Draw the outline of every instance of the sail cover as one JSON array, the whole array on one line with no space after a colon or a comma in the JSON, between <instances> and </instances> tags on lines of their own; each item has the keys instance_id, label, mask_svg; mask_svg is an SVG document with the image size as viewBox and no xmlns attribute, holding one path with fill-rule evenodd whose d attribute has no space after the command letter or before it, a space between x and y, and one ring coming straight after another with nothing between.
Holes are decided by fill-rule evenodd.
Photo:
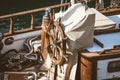
<instances>
[{"instance_id":1,"label":"sail cover","mask_svg":"<svg viewBox=\"0 0 120 80\"><path fill-rule=\"evenodd\" d=\"M60 16L61 18L61 22L62 28L63 28L65 33L68 38L68 42L67 40L68 45L68 49L73 50L77 50L89 47L93 44L93 34L94 30L95 16L94 12L92 11L84 5L80 3L75 4L73 5Z\"/></svg>"}]
</instances>

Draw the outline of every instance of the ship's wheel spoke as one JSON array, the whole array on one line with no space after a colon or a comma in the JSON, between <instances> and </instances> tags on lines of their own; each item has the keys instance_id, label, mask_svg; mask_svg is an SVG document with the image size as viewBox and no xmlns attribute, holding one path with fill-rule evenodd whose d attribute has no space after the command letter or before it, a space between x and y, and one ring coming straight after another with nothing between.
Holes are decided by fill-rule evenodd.
<instances>
[{"instance_id":1,"label":"ship's wheel spoke","mask_svg":"<svg viewBox=\"0 0 120 80\"><path fill-rule=\"evenodd\" d=\"M58 34L59 36L58 32L59 32L57 28L55 28L55 39L58 39Z\"/></svg>"},{"instance_id":2,"label":"ship's wheel spoke","mask_svg":"<svg viewBox=\"0 0 120 80\"><path fill-rule=\"evenodd\" d=\"M54 29L52 29L50 30L51 36L54 40L55 38L55 36Z\"/></svg>"},{"instance_id":3,"label":"ship's wheel spoke","mask_svg":"<svg viewBox=\"0 0 120 80\"><path fill-rule=\"evenodd\" d=\"M51 57L53 61L58 63L62 56L62 50L59 46L55 46L53 47L52 48L52 52L50 53L50 57Z\"/></svg>"}]
</instances>

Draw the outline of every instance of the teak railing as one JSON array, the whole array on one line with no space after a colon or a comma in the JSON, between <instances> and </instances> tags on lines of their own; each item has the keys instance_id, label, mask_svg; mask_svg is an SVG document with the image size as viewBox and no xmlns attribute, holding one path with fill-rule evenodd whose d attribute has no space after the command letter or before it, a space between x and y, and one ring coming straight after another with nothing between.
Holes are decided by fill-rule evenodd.
<instances>
[{"instance_id":1,"label":"teak railing","mask_svg":"<svg viewBox=\"0 0 120 80\"><path fill-rule=\"evenodd\" d=\"M120 14L120 5L119 7L120 2L119 1L115 1L114 5L111 4L111 0L107 0L110 1L110 5L106 8L99 9L100 4L99 1L100 0L96 0L95 7L95 8L103 14L107 16L116 15L116 14ZM104 4L104 0L103 0L103 2ZM105 7L105 4L104 5Z\"/></svg>"},{"instance_id":2,"label":"teak railing","mask_svg":"<svg viewBox=\"0 0 120 80\"><path fill-rule=\"evenodd\" d=\"M9 20L10 25L9 23L10 29L9 27L9 32L7 32L6 31L5 36L11 35L18 34L31 31L41 29L41 26L37 26L36 28L35 23L35 13L44 11L46 8L49 8L47 7L43 7L45 8L40 8L32 10L20 12L18 13L9 14L9 15L0 16L0 19L9 18L10 22ZM14 22L13 18L17 16L26 15L27 15L30 14L31 16L31 18L30 27L22 30L19 30L15 31L14 28L14 24L13 26ZM103 10L96 9L98 10L102 13L106 15L109 15L116 14L120 13L120 7L118 7L114 9L101 9ZM48 7L52 9L62 8L60 7L70 6L71 3L69 1L68 3L53 5L55 6L50 6ZM96 6L100 6L97 4L99 4L98 0L96 0Z\"/></svg>"},{"instance_id":3,"label":"teak railing","mask_svg":"<svg viewBox=\"0 0 120 80\"><path fill-rule=\"evenodd\" d=\"M120 7L115 7L117 8L112 8L110 9L106 8L99 10L97 11L99 11L103 14L107 16L116 15L116 14L120 14Z\"/></svg>"},{"instance_id":4,"label":"teak railing","mask_svg":"<svg viewBox=\"0 0 120 80\"><path fill-rule=\"evenodd\" d=\"M35 20L34 16L35 18L34 13L45 11L44 10L47 8L55 9L60 8L66 6L70 6L70 2L62 4L60 4L52 6L41 8L36 9L22 12L16 13L11 14L3 16L0 16L0 19L9 18L10 19L9 23L10 21L10 25L9 32L5 33L5 36L17 34L31 31L41 29L41 26L36 27L34 26L35 22ZM31 23L29 28L21 30L14 31L14 29L13 22L14 24L13 18L17 16L26 15L27 14L31 14Z\"/></svg>"}]
</instances>

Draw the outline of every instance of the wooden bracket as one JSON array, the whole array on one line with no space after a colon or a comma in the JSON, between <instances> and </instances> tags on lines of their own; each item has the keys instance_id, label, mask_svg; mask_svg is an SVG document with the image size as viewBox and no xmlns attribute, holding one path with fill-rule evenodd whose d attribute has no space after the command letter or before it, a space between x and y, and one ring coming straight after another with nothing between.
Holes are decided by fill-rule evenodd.
<instances>
[{"instance_id":1,"label":"wooden bracket","mask_svg":"<svg viewBox=\"0 0 120 80\"><path fill-rule=\"evenodd\" d=\"M94 37L94 42L100 46L102 48L104 48L104 44L98 40Z\"/></svg>"}]
</instances>

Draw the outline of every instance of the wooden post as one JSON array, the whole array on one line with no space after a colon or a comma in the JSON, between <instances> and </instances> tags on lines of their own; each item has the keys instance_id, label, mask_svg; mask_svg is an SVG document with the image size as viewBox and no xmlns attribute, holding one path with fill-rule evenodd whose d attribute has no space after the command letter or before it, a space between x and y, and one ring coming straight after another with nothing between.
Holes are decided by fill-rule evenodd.
<instances>
[{"instance_id":1,"label":"wooden post","mask_svg":"<svg viewBox=\"0 0 120 80\"><path fill-rule=\"evenodd\" d=\"M99 7L99 0L96 0L95 8L98 9Z\"/></svg>"},{"instance_id":2,"label":"wooden post","mask_svg":"<svg viewBox=\"0 0 120 80\"><path fill-rule=\"evenodd\" d=\"M50 17L49 13L50 15L49 11L46 10L44 17L43 15L42 24L42 28L41 41L41 53L45 62L46 58L47 60L47 53L48 55L47 50L47 38L46 40L47 33L46 35L47 28L50 22Z\"/></svg>"},{"instance_id":3,"label":"wooden post","mask_svg":"<svg viewBox=\"0 0 120 80\"><path fill-rule=\"evenodd\" d=\"M10 28L9 33L12 34L14 33L13 22L13 17L10 17Z\"/></svg>"},{"instance_id":4,"label":"wooden post","mask_svg":"<svg viewBox=\"0 0 120 80\"><path fill-rule=\"evenodd\" d=\"M34 14L32 12L31 17L31 29L34 29Z\"/></svg>"},{"instance_id":5,"label":"wooden post","mask_svg":"<svg viewBox=\"0 0 120 80\"><path fill-rule=\"evenodd\" d=\"M57 80L58 74L58 65L55 65L55 69L54 76L54 80Z\"/></svg>"}]
</instances>

